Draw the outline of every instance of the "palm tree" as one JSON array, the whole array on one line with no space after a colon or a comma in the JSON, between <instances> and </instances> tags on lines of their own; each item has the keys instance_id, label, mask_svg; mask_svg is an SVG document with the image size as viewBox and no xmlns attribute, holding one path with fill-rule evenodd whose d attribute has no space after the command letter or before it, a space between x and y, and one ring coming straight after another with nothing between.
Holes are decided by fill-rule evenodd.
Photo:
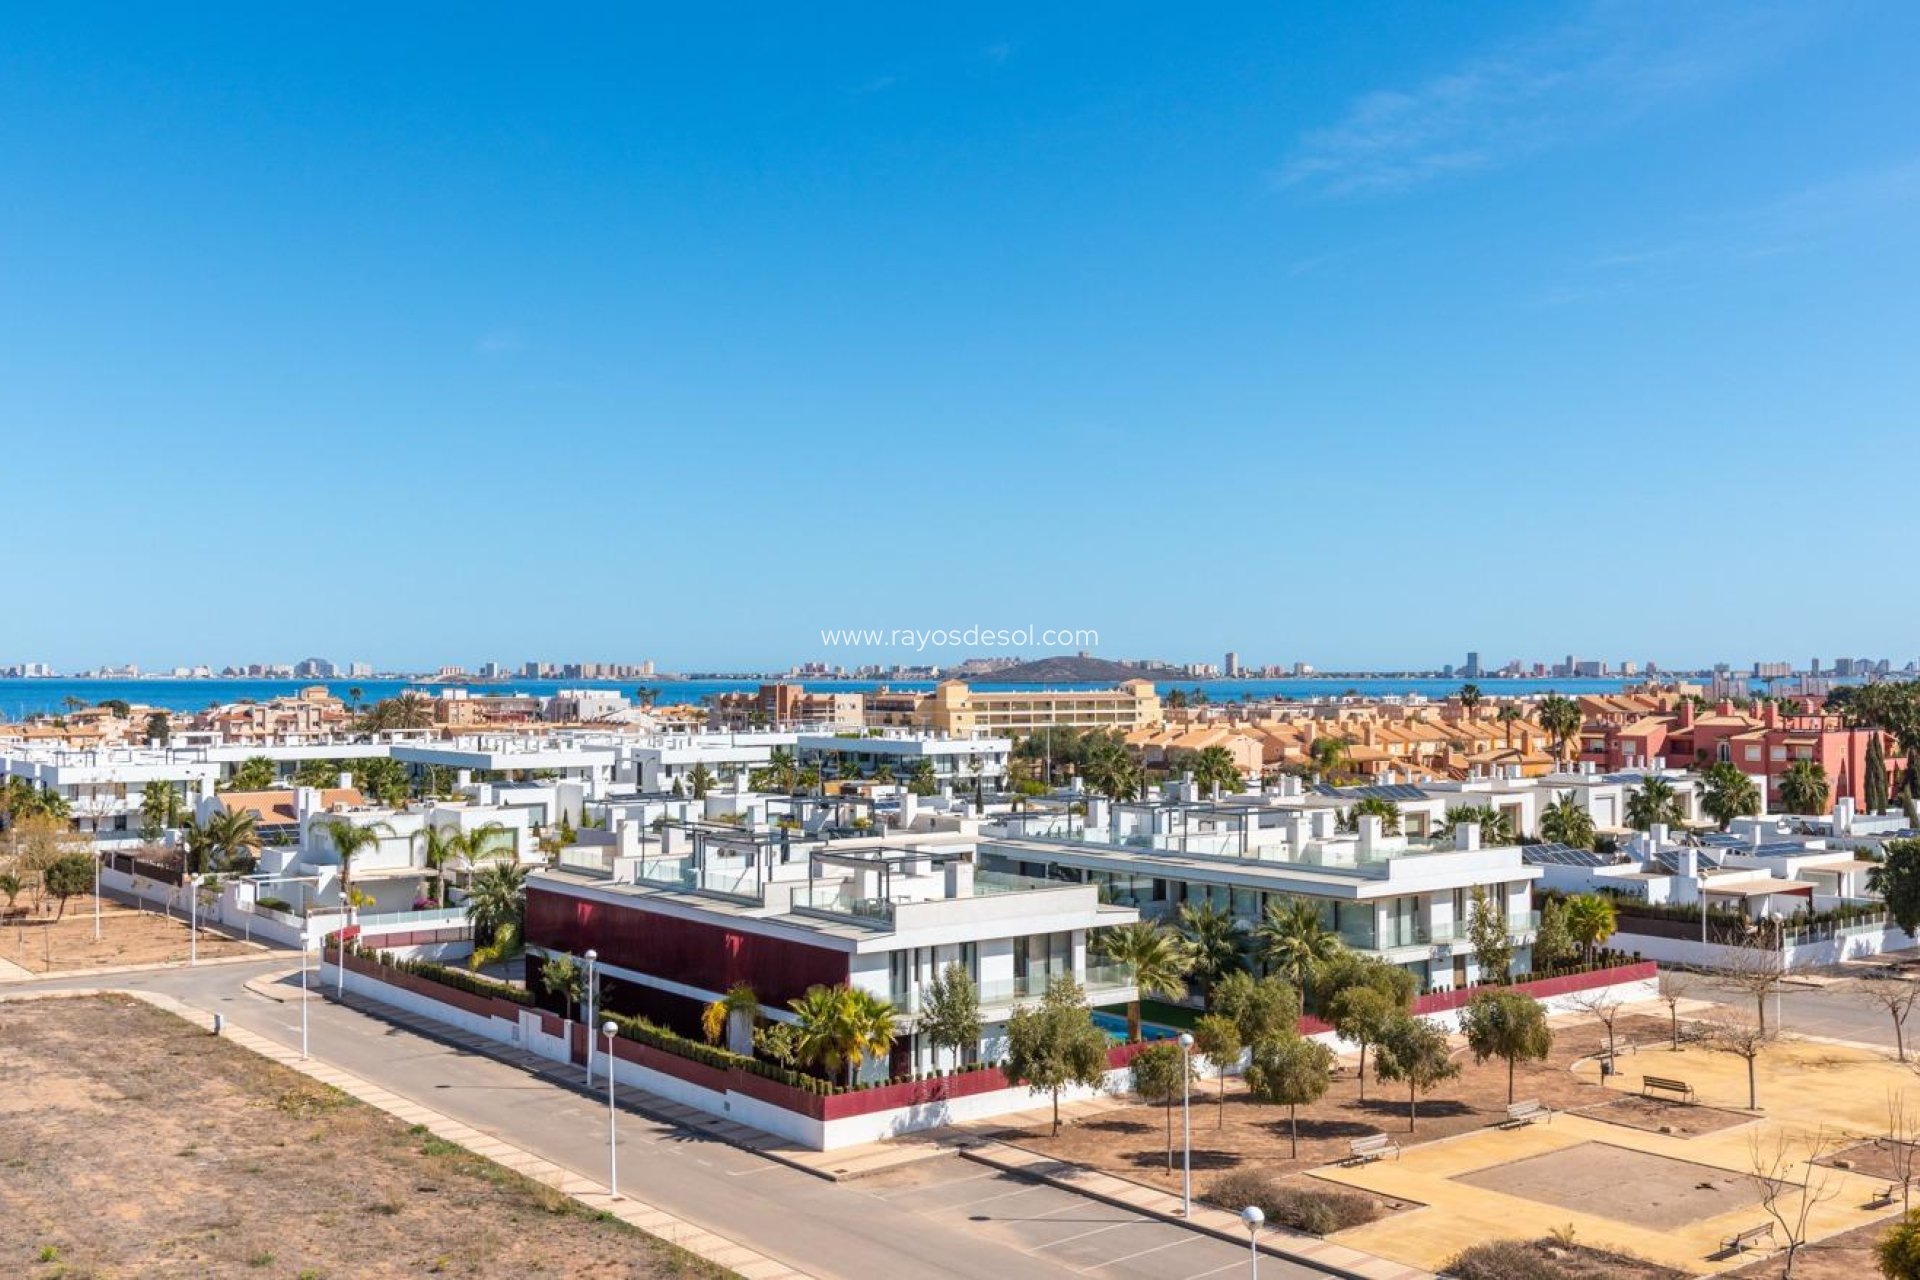
<instances>
[{"instance_id":1,"label":"palm tree","mask_svg":"<svg viewBox=\"0 0 1920 1280\"><path fill-rule=\"evenodd\" d=\"M1567 899L1563 911L1563 919L1569 935L1585 949L1588 963L1594 963L1596 949L1616 931L1617 923L1615 907L1609 899L1597 894L1579 894Z\"/></svg>"},{"instance_id":2,"label":"palm tree","mask_svg":"<svg viewBox=\"0 0 1920 1280\"><path fill-rule=\"evenodd\" d=\"M895 1037L893 1006L864 989L848 986L829 987L816 985L788 1004L798 1018L797 1039L800 1057L816 1064L832 1078L845 1066L849 1085L855 1083L862 1062L888 1054Z\"/></svg>"},{"instance_id":3,"label":"palm tree","mask_svg":"<svg viewBox=\"0 0 1920 1280\"><path fill-rule=\"evenodd\" d=\"M835 759L836 778L848 780L856 780L862 776L857 757L850 753L839 753Z\"/></svg>"},{"instance_id":4,"label":"palm tree","mask_svg":"<svg viewBox=\"0 0 1920 1280\"><path fill-rule=\"evenodd\" d=\"M696 764L686 777L693 799L704 799L716 781L713 773L703 762Z\"/></svg>"},{"instance_id":5,"label":"palm tree","mask_svg":"<svg viewBox=\"0 0 1920 1280\"><path fill-rule=\"evenodd\" d=\"M735 1052L750 1052L753 1022L759 1015L759 998L750 984L739 982L730 987L724 995L706 1006L702 1014L702 1033L709 1044L719 1044L724 1039L728 1040L727 1048ZM745 1049L740 1048L740 1039L728 1033L737 1020L736 1014L745 1018Z\"/></svg>"},{"instance_id":6,"label":"palm tree","mask_svg":"<svg viewBox=\"0 0 1920 1280\"><path fill-rule=\"evenodd\" d=\"M1306 898L1293 897L1280 901L1269 902L1254 932L1254 952L1267 973L1284 974L1305 999L1320 969L1341 954L1344 948L1339 936L1325 927L1317 906Z\"/></svg>"},{"instance_id":7,"label":"palm tree","mask_svg":"<svg viewBox=\"0 0 1920 1280\"><path fill-rule=\"evenodd\" d=\"M938 788L933 762L925 756L916 760L909 774L908 789L917 796L932 796Z\"/></svg>"},{"instance_id":8,"label":"palm tree","mask_svg":"<svg viewBox=\"0 0 1920 1280\"><path fill-rule=\"evenodd\" d=\"M1594 848L1596 832L1592 816L1579 804L1574 791L1559 793L1559 797L1542 811L1540 823L1540 836L1545 841L1583 849Z\"/></svg>"},{"instance_id":9,"label":"palm tree","mask_svg":"<svg viewBox=\"0 0 1920 1280\"><path fill-rule=\"evenodd\" d=\"M1230 912L1208 900L1182 904L1178 916L1178 929L1192 953L1192 975L1208 994L1223 976L1229 973L1243 970L1242 937Z\"/></svg>"},{"instance_id":10,"label":"palm tree","mask_svg":"<svg viewBox=\"0 0 1920 1280\"><path fill-rule=\"evenodd\" d=\"M1804 759L1794 761L1780 779L1779 788L1783 806L1788 813L1800 815L1812 815L1826 813L1830 791L1828 780L1823 767L1814 761Z\"/></svg>"},{"instance_id":11,"label":"palm tree","mask_svg":"<svg viewBox=\"0 0 1920 1280\"><path fill-rule=\"evenodd\" d=\"M1517 704L1510 702L1503 702L1496 713L1496 719L1503 726L1506 746L1510 751L1513 747L1514 725L1523 719L1523 712Z\"/></svg>"},{"instance_id":12,"label":"palm tree","mask_svg":"<svg viewBox=\"0 0 1920 1280\"><path fill-rule=\"evenodd\" d=\"M1203 791L1211 791L1216 784L1222 791L1238 793L1243 787L1243 779L1241 771L1231 752L1225 746L1208 746L1197 753L1190 753L1181 764L1193 773L1195 781Z\"/></svg>"},{"instance_id":13,"label":"palm tree","mask_svg":"<svg viewBox=\"0 0 1920 1280\"><path fill-rule=\"evenodd\" d=\"M1458 699L1470 717L1482 700L1482 695L1478 685L1471 682L1463 685L1457 695Z\"/></svg>"},{"instance_id":14,"label":"palm tree","mask_svg":"<svg viewBox=\"0 0 1920 1280\"><path fill-rule=\"evenodd\" d=\"M1705 772L1702 808L1724 831L1735 817L1759 814L1760 797L1757 785L1735 765L1728 761L1714 762Z\"/></svg>"},{"instance_id":15,"label":"palm tree","mask_svg":"<svg viewBox=\"0 0 1920 1280\"><path fill-rule=\"evenodd\" d=\"M422 863L433 876L435 883L435 900L442 909L446 906L447 884L446 868L459 854L454 838L458 833L456 828L428 824L422 828L417 837L422 846Z\"/></svg>"},{"instance_id":16,"label":"palm tree","mask_svg":"<svg viewBox=\"0 0 1920 1280\"><path fill-rule=\"evenodd\" d=\"M891 784L895 781L895 776L890 764L883 760L876 767L872 775L872 780L876 783L884 785Z\"/></svg>"},{"instance_id":17,"label":"palm tree","mask_svg":"<svg viewBox=\"0 0 1920 1280\"><path fill-rule=\"evenodd\" d=\"M1330 781L1344 773L1348 764L1348 749L1351 741L1341 736L1317 737L1309 743L1308 754L1315 770L1324 778Z\"/></svg>"},{"instance_id":18,"label":"palm tree","mask_svg":"<svg viewBox=\"0 0 1920 1280\"><path fill-rule=\"evenodd\" d=\"M1094 945L1098 953L1111 963L1125 966L1131 975L1136 997L1128 1005L1128 1036L1133 1042L1141 1039L1141 997L1150 994L1172 1001L1182 1000L1187 990L1186 977L1193 964L1193 958L1187 945L1176 933L1153 921L1139 920L1126 925L1116 926L1097 935Z\"/></svg>"},{"instance_id":19,"label":"palm tree","mask_svg":"<svg viewBox=\"0 0 1920 1280\"><path fill-rule=\"evenodd\" d=\"M353 712L357 715L364 694L362 688L358 686L350 686L347 692L350 700Z\"/></svg>"},{"instance_id":20,"label":"palm tree","mask_svg":"<svg viewBox=\"0 0 1920 1280\"><path fill-rule=\"evenodd\" d=\"M1483 845L1494 846L1513 843L1516 837L1511 817L1508 812L1492 805L1467 805L1447 808L1439 833L1445 838L1451 838L1459 825L1472 822L1480 827L1480 837Z\"/></svg>"},{"instance_id":21,"label":"palm tree","mask_svg":"<svg viewBox=\"0 0 1920 1280\"><path fill-rule=\"evenodd\" d=\"M516 862L495 861L486 865L470 882L466 910L473 932L475 947L469 966L476 969L504 960L519 949L523 932L526 870Z\"/></svg>"},{"instance_id":22,"label":"palm tree","mask_svg":"<svg viewBox=\"0 0 1920 1280\"><path fill-rule=\"evenodd\" d=\"M1353 830L1358 831L1357 818L1371 816L1380 818L1384 834L1400 834L1402 818L1398 804L1379 796L1366 796L1356 802L1350 811L1354 819Z\"/></svg>"},{"instance_id":23,"label":"palm tree","mask_svg":"<svg viewBox=\"0 0 1920 1280\"><path fill-rule=\"evenodd\" d=\"M315 824L317 828L325 832L340 861L341 896L343 906L350 914L355 905L351 881L351 865L354 858L366 851L377 848L381 839L393 835L392 829L386 822L375 822L364 825L357 825L343 818L333 818Z\"/></svg>"},{"instance_id":24,"label":"palm tree","mask_svg":"<svg viewBox=\"0 0 1920 1280\"><path fill-rule=\"evenodd\" d=\"M1554 738L1557 755L1565 761L1571 758L1569 747L1577 741L1584 722L1577 701L1556 693L1541 700L1537 708L1536 718L1542 727Z\"/></svg>"},{"instance_id":25,"label":"palm tree","mask_svg":"<svg viewBox=\"0 0 1920 1280\"><path fill-rule=\"evenodd\" d=\"M449 853L470 869L494 861L517 861L517 850L512 829L499 822L488 822L467 830L456 830L445 838ZM569 834L566 843L571 843L571 828L563 813L559 829Z\"/></svg>"},{"instance_id":26,"label":"palm tree","mask_svg":"<svg viewBox=\"0 0 1920 1280\"><path fill-rule=\"evenodd\" d=\"M769 755L768 770L775 789L791 793L797 788L798 771L792 753L784 748L775 748Z\"/></svg>"},{"instance_id":27,"label":"palm tree","mask_svg":"<svg viewBox=\"0 0 1920 1280\"><path fill-rule=\"evenodd\" d=\"M217 867L225 871L259 850L261 843L254 812L246 809L232 810L222 808L210 817L203 832L203 837Z\"/></svg>"},{"instance_id":28,"label":"palm tree","mask_svg":"<svg viewBox=\"0 0 1920 1280\"><path fill-rule=\"evenodd\" d=\"M1629 824L1638 830L1647 831L1655 824L1678 825L1685 819L1682 803L1672 783L1660 776L1651 774L1644 777L1638 789L1629 796L1626 808L1626 814Z\"/></svg>"},{"instance_id":29,"label":"palm tree","mask_svg":"<svg viewBox=\"0 0 1920 1280\"><path fill-rule=\"evenodd\" d=\"M1137 796L1143 779L1141 768L1130 749L1117 742L1103 742L1089 758L1083 768L1087 784L1116 802L1131 801Z\"/></svg>"}]
</instances>

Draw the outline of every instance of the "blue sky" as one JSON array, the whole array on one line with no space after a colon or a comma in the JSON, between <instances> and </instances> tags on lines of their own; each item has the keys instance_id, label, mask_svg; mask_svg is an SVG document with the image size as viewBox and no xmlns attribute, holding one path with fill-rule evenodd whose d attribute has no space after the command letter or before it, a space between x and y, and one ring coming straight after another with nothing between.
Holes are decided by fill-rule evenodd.
<instances>
[{"instance_id":1,"label":"blue sky","mask_svg":"<svg viewBox=\"0 0 1920 1280\"><path fill-rule=\"evenodd\" d=\"M1920 10L1894 3L1437 5L1242 5L1193 14L1163 5L763 8L642 14L636 6L45 6L8 14L0 44L0 481L15 559L0 661L218 663L326 654L387 664L584 657L712 667L898 656L820 646L821 627L1062 626L1098 630L1101 653L1367 667L1568 653L1681 662L1907 652L1920 611L1902 567L1920 538L1909 489L1916 402Z\"/></svg>"}]
</instances>

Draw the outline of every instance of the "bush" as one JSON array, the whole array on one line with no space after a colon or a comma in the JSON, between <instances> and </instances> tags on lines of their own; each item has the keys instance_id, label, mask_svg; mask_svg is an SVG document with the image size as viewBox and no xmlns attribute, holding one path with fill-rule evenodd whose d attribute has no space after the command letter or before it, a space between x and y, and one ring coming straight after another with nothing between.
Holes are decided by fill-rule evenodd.
<instances>
[{"instance_id":1,"label":"bush","mask_svg":"<svg viewBox=\"0 0 1920 1280\"><path fill-rule=\"evenodd\" d=\"M1271 1224L1322 1236L1377 1220L1381 1212L1372 1198L1358 1193L1280 1183L1269 1174L1249 1169L1228 1173L1215 1180L1202 1199L1232 1213L1250 1205L1259 1207Z\"/></svg>"},{"instance_id":2,"label":"bush","mask_svg":"<svg viewBox=\"0 0 1920 1280\"><path fill-rule=\"evenodd\" d=\"M535 1003L532 993L524 988L495 980L462 969L458 969L428 961L400 959L385 951L373 952L356 944L352 949L352 954L374 961L384 967L481 997L497 997L521 1006L532 1007Z\"/></svg>"},{"instance_id":3,"label":"bush","mask_svg":"<svg viewBox=\"0 0 1920 1280\"><path fill-rule=\"evenodd\" d=\"M295 913L292 904L285 900L277 897L264 896L256 898L255 907L290 914Z\"/></svg>"},{"instance_id":4,"label":"bush","mask_svg":"<svg viewBox=\"0 0 1920 1280\"><path fill-rule=\"evenodd\" d=\"M1573 1280L1573 1274L1542 1253L1531 1243L1516 1241L1494 1241L1473 1246L1455 1257L1443 1268L1447 1274L1461 1280Z\"/></svg>"}]
</instances>

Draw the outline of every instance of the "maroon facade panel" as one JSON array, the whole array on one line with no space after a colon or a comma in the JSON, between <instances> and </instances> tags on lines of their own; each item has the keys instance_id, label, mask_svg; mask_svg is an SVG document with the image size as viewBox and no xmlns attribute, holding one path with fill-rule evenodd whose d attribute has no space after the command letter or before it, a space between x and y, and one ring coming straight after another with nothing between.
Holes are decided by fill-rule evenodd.
<instances>
[{"instance_id":1,"label":"maroon facade panel","mask_svg":"<svg viewBox=\"0 0 1920 1280\"><path fill-rule=\"evenodd\" d=\"M687 919L528 886L524 931L529 944L581 956L589 948L597 950L601 962L716 993L743 981L752 987L763 1005L782 1006L814 985L839 985L849 980L849 953L762 935L713 923Z\"/></svg>"}]
</instances>

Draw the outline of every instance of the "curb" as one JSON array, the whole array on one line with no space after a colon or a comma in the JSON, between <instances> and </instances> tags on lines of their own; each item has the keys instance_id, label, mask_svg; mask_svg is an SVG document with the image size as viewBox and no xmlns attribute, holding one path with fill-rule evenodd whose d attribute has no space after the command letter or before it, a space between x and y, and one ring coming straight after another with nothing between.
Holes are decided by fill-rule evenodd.
<instances>
[{"instance_id":1,"label":"curb","mask_svg":"<svg viewBox=\"0 0 1920 1280\"><path fill-rule=\"evenodd\" d=\"M190 964L187 960L157 962L148 964L81 968L43 973L28 972L24 977L0 973L0 987L43 982L55 982L143 973L250 963L257 963L272 956L275 950L261 943L249 944L261 949L258 954L211 957Z\"/></svg>"},{"instance_id":2,"label":"curb","mask_svg":"<svg viewBox=\"0 0 1920 1280\"><path fill-rule=\"evenodd\" d=\"M1239 1246L1247 1244L1245 1233L1220 1229L1209 1224L1127 1200L1095 1187L1089 1187L1050 1170L1057 1169L1084 1171L1083 1167L1048 1156L1045 1165L1037 1168L999 1159L977 1148L957 1152L963 1158L1022 1177ZM1384 1266L1378 1271L1356 1269L1283 1246L1275 1240L1282 1228L1272 1228L1268 1239L1257 1241L1260 1252L1348 1280L1381 1280L1386 1274L1413 1280L1422 1276L1431 1280L1432 1273L1371 1254ZM1326 1240L1334 1248L1347 1248Z\"/></svg>"},{"instance_id":3,"label":"curb","mask_svg":"<svg viewBox=\"0 0 1920 1280\"><path fill-rule=\"evenodd\" d=\"M247 1051L337 1089L402 1123L418 1126L481 1157L564 1193L590 1211L613 1215L646 1233L749 1280L813 1280L807 1273L630 1196L611 1197L604 1186L490 1134L408 1100L362 1078L312 1058L302 1060L296 1051L229 1023L221 1036ZM0 1003L110 995L132 998L209 1031L214 1017L164 993L107 988L0 994Z\"/></svg>"}]
</instances>

